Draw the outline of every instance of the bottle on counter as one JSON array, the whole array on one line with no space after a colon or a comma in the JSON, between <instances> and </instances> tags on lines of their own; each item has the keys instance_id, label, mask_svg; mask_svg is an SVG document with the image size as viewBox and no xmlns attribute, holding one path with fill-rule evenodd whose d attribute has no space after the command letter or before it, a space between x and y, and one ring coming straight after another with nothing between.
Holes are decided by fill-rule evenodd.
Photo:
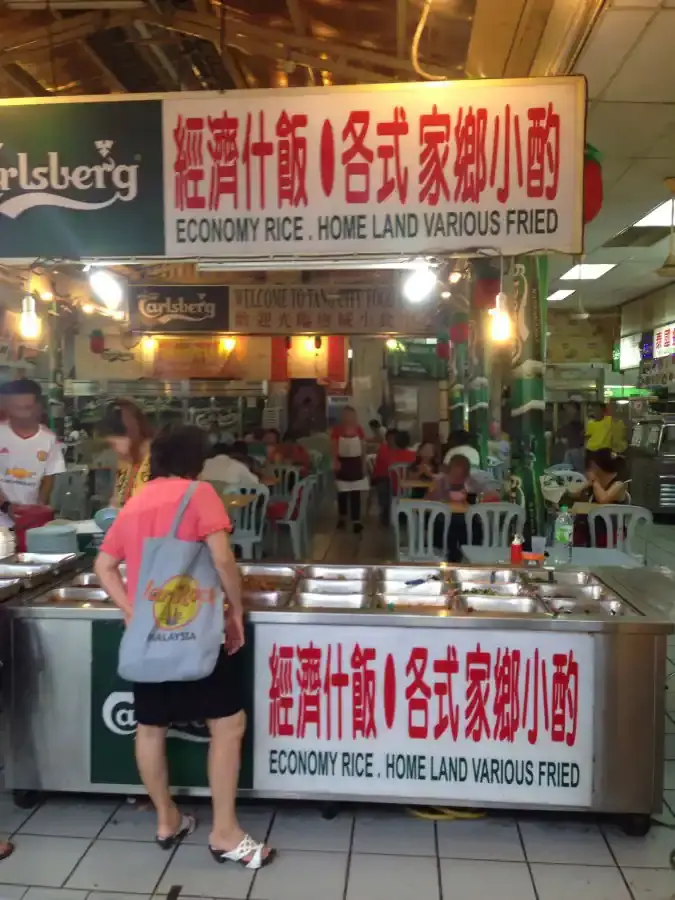
<instances>
[{"instance_id":1,"label":"bottle on counter","mask_svg":"<svg viewBox=\"0 0 675 900\"><path fill-rule=\"evenodd\" d=\"M511 544L510 551L510 561L512 565L522 565L523 561L523 540L521 536L515 535Z\"/></svg>"},{"instance_id":2,"label":"bottle on counter","mask_svg":"<svg viewBox=\"0 0 675 900\"><path fill-rule=\"evenodd\" d=\"M554 528L554 538L552 552L553 562L563 564L570 564L572 559L573 529L573 517L568 511L567 506L562 506L556 518Z\"/></svg>"}]
</instances>

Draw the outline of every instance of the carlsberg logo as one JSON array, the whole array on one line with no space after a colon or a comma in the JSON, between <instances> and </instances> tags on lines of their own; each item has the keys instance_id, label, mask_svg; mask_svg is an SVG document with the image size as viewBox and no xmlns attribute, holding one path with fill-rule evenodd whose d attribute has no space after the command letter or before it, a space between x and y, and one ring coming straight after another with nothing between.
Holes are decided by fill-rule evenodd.
<instances>
[{"instance_id":1,"label":"carlsberg logo","mask_svg":"<svg viewBox=\"0 0 675 900\"><path fill-rule=\"evenodd\" d=\"M138 193L138 165L117 164L111 155L114 141L101 140L94 142L94 147L101 160L92 165L78 165L72 168L62 164L58 151L49 151L42 160L29 159L28 153L18 152L15 163L7 167L0 167L0 214L14 220L28 209L39 207L54 207L82 211L93 211L103 209L118 201L125 202L134 200ZM106 199L95 201L87 198L87 193L92 190L108 192ZM0 143L0 156L5 145Z\"/></svg>"},{"instance_id":2,"label":"carlsberg logo","mask_svg":"<svg viewBox=\"0 0 675 900\"><path fill-rule=\"evenodd\" d=\"M118 736L131 736L135 733L137 724L133 704L133 693L128 691L118 691L110 694L103 704L101 712L103 721L107 729ZM205 725L198 723L177 723L168 729L167 736L195 743L207 743L209 739L208 731Z\"/></svg>"}]
</instances>

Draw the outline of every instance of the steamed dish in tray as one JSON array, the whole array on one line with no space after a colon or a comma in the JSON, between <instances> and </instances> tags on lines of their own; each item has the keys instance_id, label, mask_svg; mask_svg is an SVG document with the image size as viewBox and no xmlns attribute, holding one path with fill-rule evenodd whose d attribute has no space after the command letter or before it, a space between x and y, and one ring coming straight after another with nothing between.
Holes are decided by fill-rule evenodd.
<instances>
[{"instance_id":1,"label":"steamed dish in tray","mask_svg":"<svg viewBox=\"0 0 675 900\"><path fill-rule=\"evenodd\" d=\"M266 574L247 574L242 576L241 582L243 592L270 592L282 589L290 589L294 579L278 575Z\"/></svg>"}]
</instances>

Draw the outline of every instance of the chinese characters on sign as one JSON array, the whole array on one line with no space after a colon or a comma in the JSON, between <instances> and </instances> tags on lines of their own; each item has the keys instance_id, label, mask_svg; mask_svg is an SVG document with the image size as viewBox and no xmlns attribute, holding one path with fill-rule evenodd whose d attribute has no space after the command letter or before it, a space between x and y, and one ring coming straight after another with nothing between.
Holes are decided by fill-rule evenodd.
<instances>
[{"instance_id":1,"label":"chinese characters on sign","mask_svg":"<svg viewBox=\"0 0 675 900\"><path fill-rule=\"evenodd\" d=\"M215 98L164 101L165 228L168 256L266 256L343 253L436 252L491 248L509 254L538 250L581 252L585 87L580 77L503 83L481 82L376 86L369 90L327 89L276 92L250 97L243 92Z\"/></svg>"},{"instance_id":2,"label":"chinese characters on sign","mask_svg":"<svg viewBox=\"0 0 675 900\"><path fill-rule=\"evenodd\" d=\"M434 330L434 309L410 309L392 288L355 287L329 289L319 286L266 284L262 286L230 286L230 331L281 335L302 333L335 334L378 334L383 333L428 334Z\"/></svg>"},{"instance_id":3,"label":"chinese characters on sign","mask_svg":"<svg viewBox=\"0 0 675 900\"><path fill-rule=\"evenodd\" d=\"M663 326L654 330L653 345L653 357L654 359L675 354L675 323Z\"/></svg>"},{"instance_id":4,"label":"chinese characters on sign","mask_svg":"<svg viewBox=\"0 0 675 900\"><path fill-rule=\"evenodd\" d=\"M288 628L262 624L256 628L255 787L259 789L428 798L485 801L493 800L577 806L590 805L592 780L592 693L594 660L592 638L586 635L424 629L299 626Z\"/></svg>"}]
</instances>

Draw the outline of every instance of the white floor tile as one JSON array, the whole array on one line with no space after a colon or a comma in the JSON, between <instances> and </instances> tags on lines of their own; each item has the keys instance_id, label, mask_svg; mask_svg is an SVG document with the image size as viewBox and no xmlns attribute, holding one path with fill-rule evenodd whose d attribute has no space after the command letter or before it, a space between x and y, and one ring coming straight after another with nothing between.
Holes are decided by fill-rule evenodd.
<instances>
[{"instance_id":1,"label":"white floor tile","mask_svg":"<svg viewBox=\"0 0 675 900\"><path fill-rule=\"evenodd\" d=\"M34 809L27 810L21 809L14 804L12 797L10 793L5 792L0 795L0 827L3 840L9 835L17 831L30 816L36 813Z\"/></svg>"},{"instance_id":2,"label":"white floor tile","mask_svg":"<svg viewBox=\"0 0 675 900\"><path fill-rule=\"evenodd\" d=\"M116 892L101 892L95 891L87 894L87 900L153 900L150 896L135 894L123 894ZM186 898L181 895L179 900L190 900L190 898ZM199 898L199 900L209 900L209 898Z\"/></svg>"},{"instance_id":3,"label":"white floor tile","mask_svg":"<svg viewBox=\"0 0 675 900\"><path fill-rule=\"evenodd\" d=\"M24 823L19 832L21 834L48 835L68 837L82 837L95 838L99 833L119 805L117 800L107 801L59 799L51 799L46 802Z\"/></svg>"},{"instance_id":4,"label":"white floor tile","mask_svg":"<svg viewBox=\"0 0 675 900\"><path fill-rule=\"evenodd\" d=\"M675 790L675 760L667 760L664 765L664 789L669 790Z\"/></svg>"},{"instance_id":5,"label":"white floor tile","mask_svg":"<svg viewBox=\"0 0 675 900\"><path fill-rule=\"evenodd\" d=\"M434 822L415 818L396 809L388 810L359 811L356 816L353 845L353 853L365 853L422 856L436 856Z\"/></svg>"},{"instance_id":6,"label":"white floor tile","mask_svg":"<svg viewBox=\"0 0 675 900\"><path fill-rule=\"evenodd\" d=\"M253 884L250 900L318 900L343 900L347 869L347 853L302 852L289 850L282 853L267 867L259 871Z\"/></svg>"},{"instance_id":7,"label":"white floor tile","mask_svg":"<svg viewBox=\"0 0 675 900\"><path fill-rule=\"evenodd\" d=\"M666 714L665 729L666 734L671 734L675 733L675 721Z\"/></svg>"},{"instance_id":8,"label":"white floor tile","mask_svg":"<svg viewBox=\"0 0 675 900\"><path fill-rule=\"evenodd\" d=\"M312 810L282 810L277 812L269 838L269 845L279 850L329 851L348 852L351 838L353 815L344 812L331 820L324 820L317 809Z\"/></svg>"},{"instance_id":9,"label":"white floor tile","mask_svg":"<svg viewBox=\"0 0 675 900\"><path fill-rule=\"evenodd\" d=\"M239 900L246 897L254 874L238 864L228 863L221 866L213 860L205 846L182 845L177 850L159 886L158 894L163 897L173 885L182 885L184 894L190 895Z\"/></svg>"},{"instance_id":10,"label":"white floor tile","mask_svg":"<svg viewBox=\"0 0 675 900\"><path fill-rule=\"evenodd\" d=\"M373 854L360 854L352 852L346 900L410 900L416 898L427 900L438 900L439 895L438 874L436 860L422 857L384 856ZM446 897L455 897L449 893ZM505 900L502 894L499 900Z\"/></svg>"},{"instance_id":11,"label":"white floor tile","mask_svg":"<svg viewBox=\"0 0 675 900\"><path fill-rule=\"evenodd\" d=\"M87 897L87 892L67 889L60 889L36 887L29 889L22 900L85 900ZM4 900L3 894L0 891L0 900Z\"/></svg>"},{"instance_id":12,"label":"white floor tile","mask_svg":"<svg viewBox=\"0 0 675 900\"><path fill-rule=\"evenodd\" d=\"M478 898L499 898L499 900L535 900L535 895L528 869L525 863L442 859L440 865L443 897L447 900L478 900ZM411 896L423 897L425 895L413 892Z\"/></svg>"},{"instance_id":13,"label":"white floor tile","mask_svg":"<svg viewBox=\"0 0 675 900\"><path fill-rule=\"evenodd\" d=\"M27 890L26 886L0 884L0 900L22 900Z\"/></svg>"},{"instance_id":14,"label":"white floor tile","mask_svg":"<svg viewBox=\"0 0 675 900\"><path fill-rule=\"evenodd\" d=\"M624 868L623 873L633 894L634 900L671 900L675 894L675 875L672 870L660 869L642 869Z\"/></svg>"},{"instance_id":15,"label":"white floor tile","mask_svg":"<svg viewBox=\"0 0 675 900\"><path fill-rule=\"evenodd\" d=\"M520 821L520 827L525 847L526 856L530 863L561 863L585 865L610 866L614 864L604 839L599 829L594 823L568 822L550 822Z\"/></svg>"},{"instance_id":16,"label":"white floor tile","mask_svg":"<svg viewBox=\"0 0 675 900\"><path fill-rule=\"evenodd\" d=\"M524 861L523 848L515 821L504 818L486 818L479 820L471 820L437 823L438 851L440 857L445 858L485 860Z\"/></svg>"},{"instance_id":17,"label":"white floor tile","mask_svg":"<svg viewBox=\"0 0 675 900\"><path fill-rule=\"evenodd\" d=\"M648 835L642 838L628 837L615 826L608 826L604 829L617 862L621 867L670 868L669 858L675 843L673 831L653 826ZM673 876L673 885L675 891L675 876Z\"/></svg>"},{"instance_id":18,"label":"white floor tile","mask_svg":"<svg viewBox=\"0 0 675 900\"><path fill-rule=\"evenodd\" d=\"M65 886L72 888L118 892L141 893L152 893L168 860L167 853L154 844L113 841L104 841L99 839L89 850Z\"/></svg>"},{"instance_id":19,"label":"white floor tile","mask_svg":"<svg viewBox=\"0 0 675 900\"><path fill-rule=\"evenodd\" d=\"M255 840L265 840L268 834L274 811L272 807L254 804L238 804L237 813L242 829L250 834ZM196 816L198 822L197 829L185 841L185 843L207 845L212 824L212 811L209 804L201 804L196 807L185 807L185 809Z\"/></svg>"},{"instance_id":20,"label":"white floor tile","mask_svg":"<svg viewBox=\"0 0 675 900\"><path fill-rule=\"evenodd\" d=\"M100 837L107 840L154 841L156 836L157 819L154 810L139 809L130 804L123 803L117 810L101 833Z\"/></svg>"},{"instance_id":21,"label":"white floor tile","mask_svg":"<svg viewBox=\"0 0 675 900\"><path fill-rule=\"evenodd\" d=\"M616 866L610 867L566 865L553 865L533 864L531 868L539 900L569 900L574 897L583 900L632 900L620 873Z\"/></svg>"},{"instance_id":22,"label":"white floor tile","mask_svg":"<svg viewBox=\"0 0 675 900\"><path fill-rule=\"evenodd\" d=\"M666 734L665 741L665 760L675 760L675 733L670 734Z\"/></svg>"},{"instance_id":23,"label":"white floor tile","mask_svg":"<svg viewBox=\"0 0 675 900\"><path fill-rule=\"evenodd\" d=\"M4 883L9 883L36 886L60 888L89 846L90 841L86 839L51 837L24 835L16 843L15 851L10 857L2 861L0 875Z\"/></svg>"}]
</instances>

